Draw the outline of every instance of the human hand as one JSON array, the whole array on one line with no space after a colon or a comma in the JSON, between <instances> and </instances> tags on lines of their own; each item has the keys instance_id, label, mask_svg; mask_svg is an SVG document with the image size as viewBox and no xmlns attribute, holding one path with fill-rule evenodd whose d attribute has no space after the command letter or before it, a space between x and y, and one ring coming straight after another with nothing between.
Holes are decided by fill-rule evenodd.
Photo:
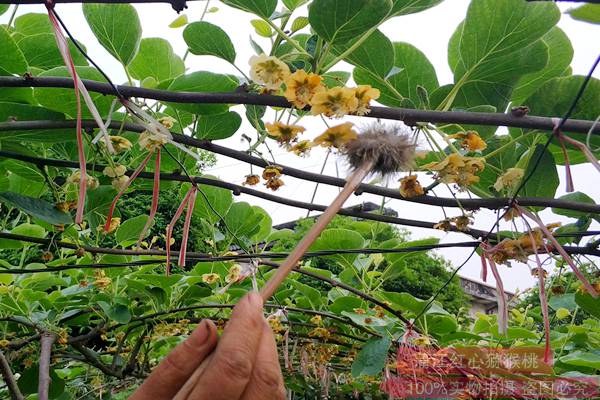
<instances>
[{"instance_id":1,"label":"human hand","mask_svg":"<svg viewBox=\"0 0 600 400\"><path fill-rule=\"evenodd\" d=\"M203 320L187 339L176 347L158 366L132 396L129 400L170 400L177 394L194 372L207 357L214 350L196 384L187 398L191 400L232 400L285 399L285 391L273 333L263 316L262 300L259 294L254 292L245 296L235 307L222 336L218 339L215 325L210 320Z\"/></svg>"}]
</instances>

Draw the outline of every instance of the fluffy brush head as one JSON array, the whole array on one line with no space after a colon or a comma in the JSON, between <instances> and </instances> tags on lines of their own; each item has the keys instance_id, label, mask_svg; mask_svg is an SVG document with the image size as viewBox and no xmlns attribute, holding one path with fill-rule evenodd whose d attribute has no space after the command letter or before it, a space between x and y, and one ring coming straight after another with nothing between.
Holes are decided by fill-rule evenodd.
<instances>
[{"instance_id":1,"label":"fluffy brush head","mask_svg":"<svg viewBox=\"0 0 600 400\"><path fill-rule=\"evenodd\" d=\"M379 173L385 175L408 169L412 166L415 152L415 145L411 144L408 135L398 126L385 126L382 124L373 124L368 127L354 140L346 144L345 149L345 153L349 163L355 169L370 161L373 162L372 172Z\"/></svg>"}]
</instances>

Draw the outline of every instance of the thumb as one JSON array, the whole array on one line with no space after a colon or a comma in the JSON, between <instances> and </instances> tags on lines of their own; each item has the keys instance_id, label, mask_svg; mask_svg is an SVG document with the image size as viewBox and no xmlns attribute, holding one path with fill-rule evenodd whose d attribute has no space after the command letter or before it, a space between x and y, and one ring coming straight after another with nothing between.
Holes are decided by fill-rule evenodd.
<instances>
[{"instance_id":1,"label":"thumb","mask_svg":"<svg viewBox=\"0 0 600 400\"><path fill-rule=\"evenodd\" d=\"M215 325L210 320L203 320L186 340L174 348L168 355L154 370L141 386L133 395L129 400L143 400L147 399L158 400L163 400L172 399L187 380L206 357L214 348L217 342L217 334Z\"/></svg>"}]
</instances>

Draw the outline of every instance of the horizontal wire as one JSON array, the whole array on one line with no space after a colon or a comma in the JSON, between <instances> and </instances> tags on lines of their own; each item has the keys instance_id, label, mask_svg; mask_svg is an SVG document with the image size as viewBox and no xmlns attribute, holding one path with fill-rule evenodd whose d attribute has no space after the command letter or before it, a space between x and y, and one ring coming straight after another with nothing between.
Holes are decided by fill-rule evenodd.
<instances>
[{"instance_id":1,"label":"horizontal wire","mask_svg":"<svg viewBox=\"0 0 600 400\"><path fill-rule=\"evenodd\" d=\"M512 198L447 198L424 195L408 198L403 197L398 190L362 183L354 194L358 195L367 193L410 202L444 207L461 208L467 210L475 210L480 208L499 209L512 205ZM263 168L269 165L265 160L250 155L243 151L236 150L207 141L179 134L173 133L173 138L176 142L233 158ZM600 214L600 205L549 198L527 197L518 197L520 206L551 207ZM19 131L37 129L60 129L71 128L75 126L75 120L67 120L65 121L13 121L0 123L0 132L7 131ZM279 165L282 169L282 174L309 181L339 187L344 187L346 183L345 179L313 173L283 165ZM112 121L108 127L112 129L120 129L131 132L142 132L145 128L141 125L133 123L117 121ZM94 120L84 120L81 125L87 128L94 128L98 126Z\"/></svg>"},{"instance_id":2,"label":"horizontal wire","mask_svg":"<svg viewBox=\"0 0 600 400\"><path fill-rule=\"evenodd\" d=\"M554 123L552 117L532 116L517 116L510 114L461 111L434 111L392 107L384 107L372 106L370 112L364 117L402 121L408 125L414 125L421 122L467 124L535 129L549 131L554 130ZM243 92L206 93L202 92L178 92L121 85L117 85L118 94L127 97L133 97L180 103L209 104L232 104L259 105L275 107L288 108L292 106L285 97L281 96ZM14 77L0 76L0 87L35 87L58 88L73 88L73 82L71 78L55 77L34 77L29 75L24 77ZM594 126L594 121L570 119L561 127L564 131L588 134L591 128L593 134L600 134L600 126ZM91 80L81 80L89 91L110 95L117 95L116 91L110 84Z\"/></svg>"},{"instance_id":3,"label":"horizontal wire","mask_svg":"<svg viewBox=\"0 0 600 400\"><path fill-rule=\"evenodd\" d=\"M443 243L423 245L392 249L346 249L314 251L305 253L302 258L338 255L343 254L395 254L434 250L444 248L476 248L481 244L477 241L467 242ZM76 249L81 248L93 254L116 254L132 256L165 256L166 252L162 250L139 250L117 249L86 246L78 246L68 242L54 241L50 239L32 237L4 232L0 232L0 238L65 248ZM32 269L0 269L0 274L47 272L76 269L115 268L151 265L163 263L166 259L158 260L143 260L126 263L67 265L46 268ZM207 253L189 252L185 261L204 262L227 261L239 261L260 258L263 265L274 265L265 261L262 259L282 259L288 256L289 252L273 252L219 256L215 256ZM582 254L600 256L600 250L585 247L563 246L565 250L571 254ZM173 259L177 258L179 252L173 251Z\"/></svg>"},{"instance_id":4,"label":"horizontal wire","mask_svg":"<svg viewBox=\"0 0 600 400\"><path fill-rule=\"evenodd\" d=\"M328 206L293 200L267 193L241 185L238 185L215 179L199 177L191 177L197 183L227 189L232 191L234 195L244 194L281 204L313 211L324 211ZM391 223L396 225L418 227L428 229L435 229L436 222L419 221L360 211L360 206L353 206L339 210L338 214L353 217L369 220ZM50 166L70 168L78 168L78 163L69 161L55 160L23 155L18 153L0 150L0 156L27 162L40 166ZM450 231L459 233L463 233L475 238L483 237L488 232L472 228L461 230L451 225ZM162 181L174 181L187 182L190 178L181 174L161 174ZM558 237L577 237L598 235L600 231L586 231L584 232L576 232L554 235ZM99 164L89 164L88 169L100 172L106 167ZM141 172L138 177L145 179L154 179L154 174L146 172ZM498 236L493 234L488 237L493 240L497 240ZM523 234L518 232L514 235ZM131 170L126 172L131 174Z\"/></svg>"}]
</instances>

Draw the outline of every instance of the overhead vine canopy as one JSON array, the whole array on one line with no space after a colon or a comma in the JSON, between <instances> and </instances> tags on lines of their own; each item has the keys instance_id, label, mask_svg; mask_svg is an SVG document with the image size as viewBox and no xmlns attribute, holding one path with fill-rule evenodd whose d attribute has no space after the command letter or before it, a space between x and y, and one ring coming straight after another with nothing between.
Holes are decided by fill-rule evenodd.
<instances>
[{"instance_id":1,"label":"overhead vine canopy","mask_svg":"<svg viewBox=\"0 0 600 400\"><path fill-rule=\"evenodd\" d=\"M448 62L454 81L442 85L425 53L408 42L392 42L380 28L402 22L403 17L436 7L443 0L205 0L201 15L179 15L170 26L179 30L189 49L180 56L166 38L144 37L136 6L119 1L81 2L85 19L100 45L121 65L129 82L119 86L103 68L103 61L79 41L75 22L61 17L61 2L24 0L19 4L45 4L47 13L23 13L17 2L0 0L0 231L0 367L5 385L0 386L1 397L46 399L127 398L158 362L204 318L210 318L223 329L238 298L265 283L313 222L310 218L289 229L275 229L269 209L234 200L241 193L288 207L324 212L327 201L314 196L310 203L278 194L288 177L341 188L346 180L278 163L272 148L317 161L342 154L362 131L345 116L357 116L407 133L418 149L411 171L401 175L395 188L372 181L355 192L379 196L383 206L372 212L349 206L318 239L264 309L276 336L287 387L294 398L370 398L407 397L393 379L414 372L406 352L443 358L444 347L516 348L541 346L545 362L555 359L547 375L552 378L595 377L600 373L600 274L597 266L600 207L582 184L600 182L600 81L592 76L600 57L585 76L572 74L573 45L557 24L560 18L576 18L584 31L600 21L600 6L586 3L563 14L553 1L471 0L463 20L448 40ZM481 259L483 280L490 272L496 285L497 313L468 315L454 276L474 255ZM498 264L530 269L538 281L538 304L520 308L506 296ZM243 185L202 173L215 162L215 154L249 165ZM225 13L242 11L256 31L250 41L211 22L212 13ZM465 241L413 240L402 226L464 233ZM385 213L385 198L418 203L424 212L409 219ZM207 64L204 70L189 68L191 57L209 56L231 65L236 74L227 74ZM465 263L451 267L442 257L446 248L463 248ZM421 371L426 381L439 383L450 370ZM480 209L497 211L495 223L477 217ZM237 54L241 46L251 46L256 54L246 61ZM460 375L479 382L479 371L458 369ZM567 195L556 197L561 175L565 177ZM431 209L444 209L444 220L431 220ZM237 149L219 142L239 136ZM462 394L466 397L482 397L473 387ZM174 10L184 11L185 1L172 1ZM435 195L437 187L446 188L449 198ZM570 219L565 225L555 224L554 215ZM305 126L324 123L317 133Z\"/></svg>"}]
</instances>

